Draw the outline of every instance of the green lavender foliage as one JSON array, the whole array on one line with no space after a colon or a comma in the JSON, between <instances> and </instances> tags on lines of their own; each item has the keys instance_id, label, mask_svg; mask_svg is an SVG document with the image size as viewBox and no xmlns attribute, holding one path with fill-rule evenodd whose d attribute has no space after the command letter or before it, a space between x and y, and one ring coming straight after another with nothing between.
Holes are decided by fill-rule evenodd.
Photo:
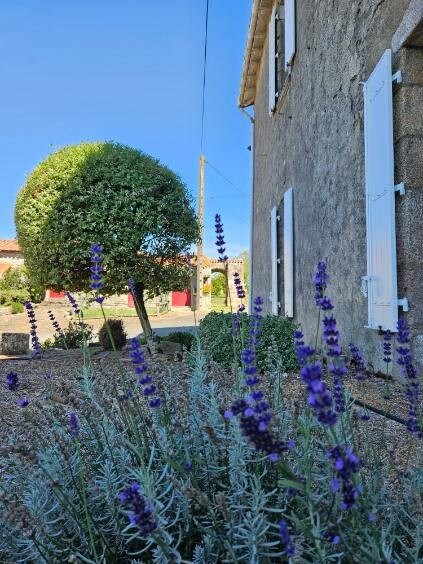
<instances>
[{"instance_id":1,"label":"green lavender foliage","mask_svg":"<svg viewBox=\"0 0 423 564\"><path fill-rule=\"evenodd\" d=\"M234 398L234 389L245 394L240 372L223 373L228 382L224 387L209 367L199 341L186 366L190 377L176 388L171 369L160 390L165 404L160 410L151 411L134 386L135 377L122 366L119 385L125 388L132 383L133 398L119 401L101 387L100 379L89 363L83 368L80 386L86 408L78 413L81 434L76 438L70 435L66 417L55 416L39 443L36 464L30 464L15 454L9 455L7 471L0 476L0 562L58 563L75 560L88 563L186 562L201 563L240 562L256 563L287 562L278 532L280 518L287 520L296 551L290 562L421 562L423 557L423 480L421 443L410 438L411 466L394 487L388 485L385 470L378 462L387 446L382 438L379 444L361 444L357 438L350 399L346 397L347 409L334 429L330 431L318 424L307 407L294 414L283 392L270 396L274 418L272 430L283 440L295 438L296 446L275 465L254 451L243 436L238 420L226 421L221 414ZM356 479L364 488L355 508L345 511L340 508L340 496L332 492L333 469L326 453L328 447L343 439L366 461ZM117 494L134 480L140 484L143 494L153 505L158 529L144 539L131 524ZM184 394L187 398L174 409L175 396ZM340 544L333 544L332 537L340 536ZM375 514L375 521L369 521L369 514Z\"/></svg>"}]
</instances>

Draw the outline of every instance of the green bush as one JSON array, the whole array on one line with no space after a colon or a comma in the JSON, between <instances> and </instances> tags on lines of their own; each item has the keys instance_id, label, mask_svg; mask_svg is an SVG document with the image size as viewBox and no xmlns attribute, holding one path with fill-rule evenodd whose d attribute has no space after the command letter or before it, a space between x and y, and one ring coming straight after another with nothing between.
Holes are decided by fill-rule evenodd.
<instances>
[{"instance_id":1,"label":"green bush","mask_svg":"<svg viewBox=\"0 0 423 564\"><path fill-rule=\"evenodd\" d=\"M275 346L280 356L280 363L283 370L287 371L296 369L297 365L293 341L293 333L295 326L290 319L278 316L267 315L263 320L260 342L257 348L257 366L262 371L268 369L267 362L269 348ZM209 357L226 368L230 368L233 362L234 354L234 345L233 336L234 328L233 321L234 317L232 313L210 312L199 324L199 337ZM235 342L238 360L240 357L240 352L247 342L248 338L250 315L243 313L241 317L240 331L236 333Z\"/></svg>"},{"instance_id":2,"label":"green bush","mask_svg":"<svg viewBox=\"0 0 423 564\"><path fill-rule=\"evenodd\" d=\"M160 338L161 342L163 340L172 342L179 343L183 346L190 352L192 345L195 338L193 334L188 332L176 331L178 332L173 332L166 336Z\"/></svg>"},{"instance_id":3,"label":"green bush","mask_svg":"<svg viewBox=\"0 0 423 564\"><path fill-rule=\"evenodd\" d=\"M24 307L21 302L12 302L10 305L12 314L16 314L23 313L25 308Z\"/></svg>"},{"instance_id":4,"label":"green bush","mask_svg":"<svg viewBox=\"0 0 423 564\"><path fill-rule=\"evenodd\" d=\"M126 343L127 335L124 329L123 323L121 319L107 319L102 326L99 332L98 338L100 344L104 350L113 350L114 347L119 350L123 348Z\"/></svg>"},{"instance_id":5,"label":"green bush","mask_svg":"<svg viewBox=\"0 0 423 564\"><path fill-rule=\"evenodd\" d=\"M56 333L53 338L47 339L43 344L43 349L54 348L61 348L76 349L84 346L84 342L88 345L92 338L93 334L93 327L85 323L70 321L68 327L63 330L63 336Z\"/></svg>"},{"instance_id":6,"label":"green bush","mask_svg":"<svg viewBox=\"0 0 423 564\"><path fill-rule=\"evenodd\" d=\"M0 279L0 304L12 305L13 302L18 302L22 304L27 300L37 303L43 300L43 293L38 289L32 287L25 267L21 266L12 268L3 275Z\"/></svg>"}]
</instances>

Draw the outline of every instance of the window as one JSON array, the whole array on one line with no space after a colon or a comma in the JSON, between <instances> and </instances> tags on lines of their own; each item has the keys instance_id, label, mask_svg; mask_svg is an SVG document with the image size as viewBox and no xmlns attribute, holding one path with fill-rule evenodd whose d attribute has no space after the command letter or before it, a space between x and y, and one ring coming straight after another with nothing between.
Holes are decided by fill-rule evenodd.
<instances>
[{"instance_id":1,"label":"window","mask_svg":"<svg viewBox=\"0 0 423 564\"><path fill-rule=\"evenodd\" d=\"M279 1L275 3L271 15L268 30L269 79L269 113L272 114L276 107L277 102L281 95L286 82L287 77L290 70L295 52L295 0L285 0L283 3Z\"/></svg>"}]
</instances>

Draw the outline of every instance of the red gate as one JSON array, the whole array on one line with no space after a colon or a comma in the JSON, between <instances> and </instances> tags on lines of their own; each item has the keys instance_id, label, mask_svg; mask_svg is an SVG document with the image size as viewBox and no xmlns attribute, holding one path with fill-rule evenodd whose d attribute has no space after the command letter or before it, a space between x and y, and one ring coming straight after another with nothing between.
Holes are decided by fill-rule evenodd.
<instances>
[{"instance_id":1,"label":"red gate","mask_svg":"<svg viewBox=\"0 0 423 564\"><path fill-rule=\"evenodd\" d=\"M191 292L189 289L182 291L172 291L172 306L174 307L187 306L191 306Z\"/></svg>"}]
</instances>

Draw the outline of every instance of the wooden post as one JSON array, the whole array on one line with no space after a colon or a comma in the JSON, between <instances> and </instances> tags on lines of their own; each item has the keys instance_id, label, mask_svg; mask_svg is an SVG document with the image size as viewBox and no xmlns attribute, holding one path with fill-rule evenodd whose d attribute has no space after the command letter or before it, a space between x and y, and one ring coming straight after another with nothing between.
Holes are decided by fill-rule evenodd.
<instances>
[{"instance_id":1,"label":"wooden post","mask_svg":"<svg viewBox=\"0 0 423 564\"><path fill-rule=\"evenodd\" d=\"M197 245L196 288L196 298L195 309L199 310L201 305L202 283L202 263L203 247L204 225L204 169L205 159L203 155L200 155L199 187L198 209L199 236Z\"/></svg>"}]
</instances>

